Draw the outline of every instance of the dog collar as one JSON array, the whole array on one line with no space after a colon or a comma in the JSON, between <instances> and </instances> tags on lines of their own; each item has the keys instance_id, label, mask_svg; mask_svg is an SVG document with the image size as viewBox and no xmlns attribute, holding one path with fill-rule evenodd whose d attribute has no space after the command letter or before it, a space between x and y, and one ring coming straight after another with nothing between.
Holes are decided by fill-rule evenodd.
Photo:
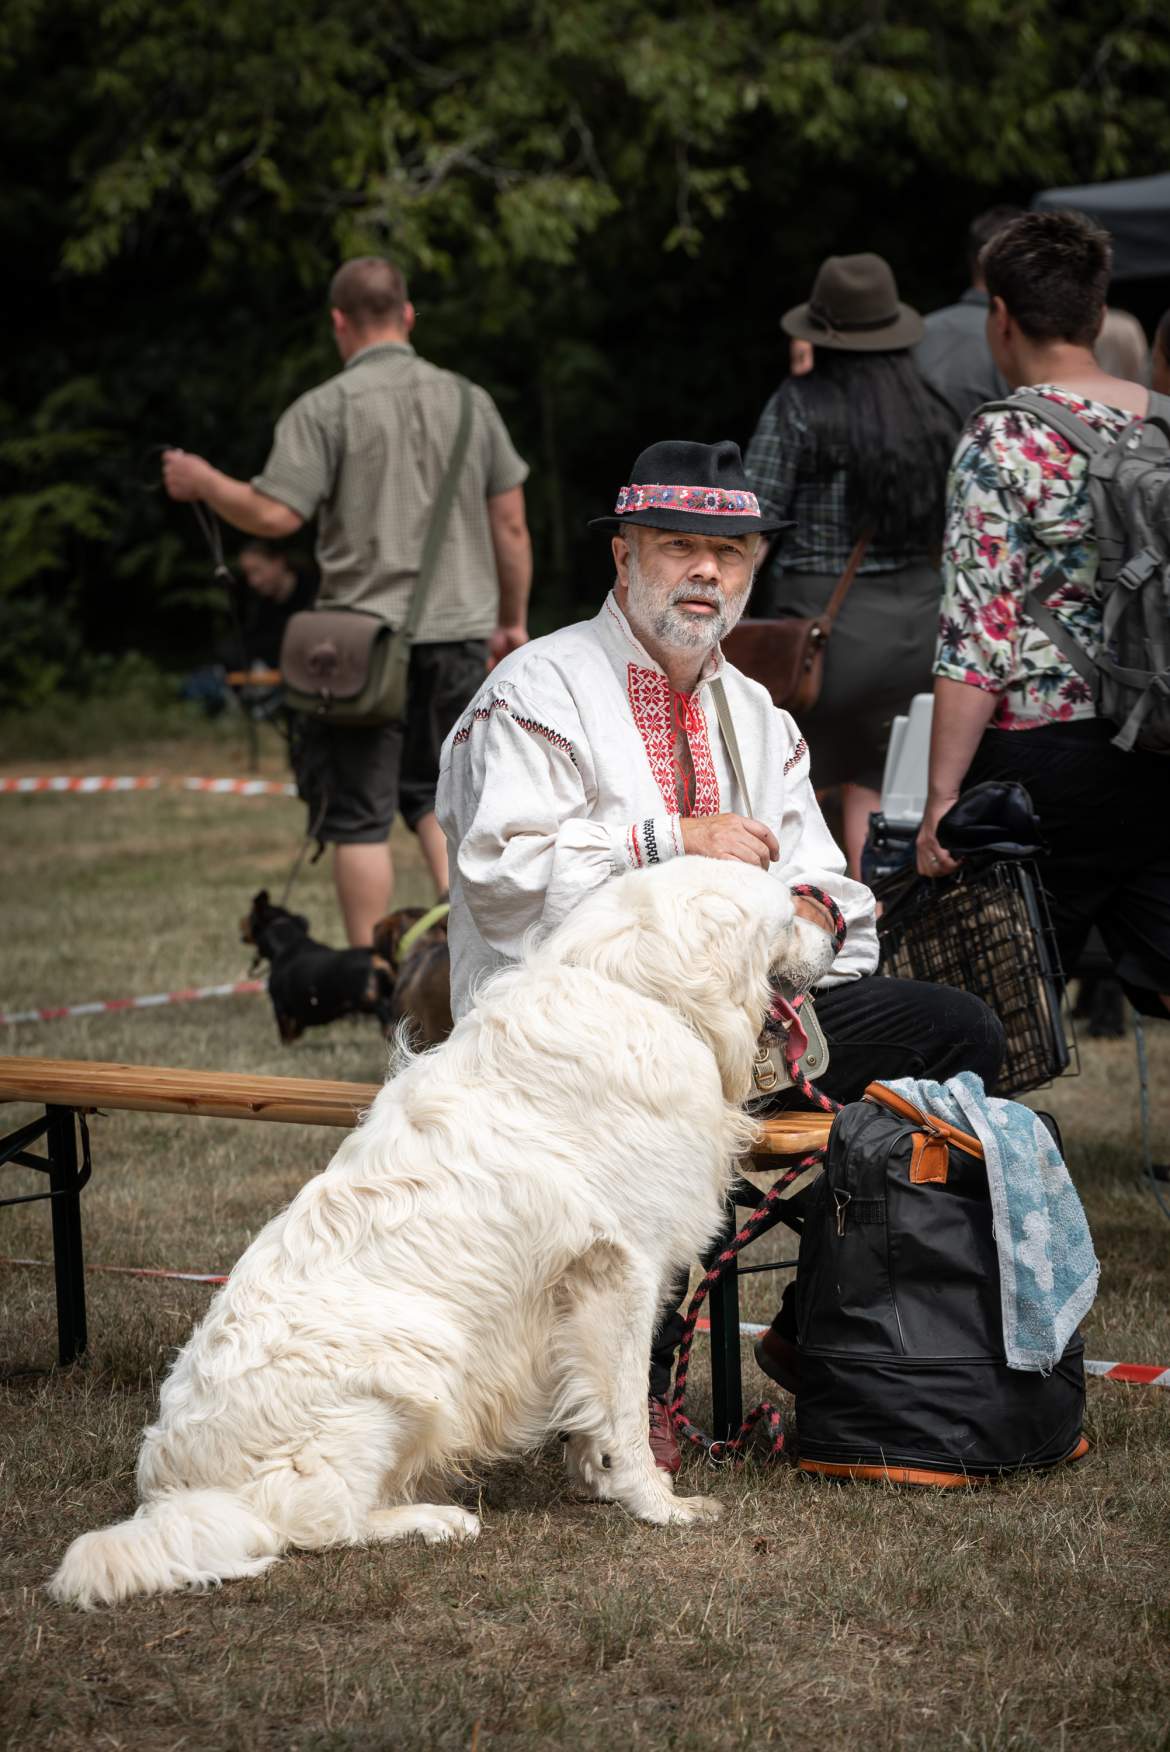
<instances>
[{"instance_id":1,"label":"dog collar","mask_svg":"<svg viewBox=\"0 0 1170 1752\"><path fill-rule=\"evenodd\" d=\"M448 916L450 909L449 903L444 901L436 904L409 928L400 941L398 947L398 960L402 960L428 930Z\"/></svg>"}]
</instances>

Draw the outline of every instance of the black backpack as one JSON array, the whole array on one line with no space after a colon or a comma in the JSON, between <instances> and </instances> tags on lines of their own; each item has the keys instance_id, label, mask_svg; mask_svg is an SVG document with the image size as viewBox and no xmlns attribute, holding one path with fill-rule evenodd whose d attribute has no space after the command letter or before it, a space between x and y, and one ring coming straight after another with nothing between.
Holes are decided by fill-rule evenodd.
<instances>
[{"instance_id":1,"label":"black backpack","mask_svg":"<svg viewBox=\"0 0 1170 1752\"><path fill-rule=\"evenodd\" d=\"M1039 587L1024 598L1026 612L1091 687L1098 715L1119 726L1113 744L1127 752L1135 748L1170 754L1170 397L1151 392L1146 416L1134 418L1114 440L1098 432L1066 407L1040 394L1017 394L1010 400L985 404L979 412L1028 412L1045 423L1088 459L1087 485L1098 556L1097 592L1102 604L1102 636L1100 650L1092 657L1056 620L1044 598L1066 582L1066 574L1054 559Z\"/></svg>"},{"instance_id":2,"label":"black backpack","mask_svg":"<svg viewBox=\"0 0 1170 1752\"><path fill-rule=\"evenodd\" d=\"M833 1126L823 1173L809 1197L802 1231L796 1291L800 1368L796 1407L800 1468L806 1472L938 1486L963 1484L1079 1458L1089 1449L1082 1433L1085 1400L1082 1341L1077 1334L1050 1375L1008 1368L1004 1355L998 1261L982 1150L977 1140L921 1113L890 1090L873 1084L864 1100L842 1109Z\"/></svg>"}]
</instances>

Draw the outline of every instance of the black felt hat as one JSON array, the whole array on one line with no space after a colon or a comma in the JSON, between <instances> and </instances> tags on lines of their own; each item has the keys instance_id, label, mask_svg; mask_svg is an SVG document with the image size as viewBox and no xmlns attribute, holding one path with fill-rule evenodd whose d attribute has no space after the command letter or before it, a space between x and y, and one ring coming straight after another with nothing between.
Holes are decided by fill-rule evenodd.
<instances>
[{"instance_id":1,"label":"black felt hat","mask_svg":"<svg viewBox=\"0 0 1170 1752\"><path fill-rule=\"evenodd\" d=\"M690 441L677 440L655 443L642 452L634 464L629 483L620 490L613 515L591 519L589 527L617 531L630 524L694 533L739 535L770 532L790 526L787 522L765 520L749 483L738 446L729 439L710 445Z\"/></svg>"}]
</instances>

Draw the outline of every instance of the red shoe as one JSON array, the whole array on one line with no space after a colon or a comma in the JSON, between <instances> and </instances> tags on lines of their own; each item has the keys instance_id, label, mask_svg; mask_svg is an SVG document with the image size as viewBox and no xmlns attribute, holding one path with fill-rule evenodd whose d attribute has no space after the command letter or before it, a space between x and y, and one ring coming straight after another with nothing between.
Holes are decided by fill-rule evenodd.
<instances>
[{"instance_id":1,"label":"red shoe","mask_svg":"<svg viewBox=\"0 0 1170 1752\"><path fill-rule=\"evenodd\" d=\"M656 1466L671 1476L676 1475L681 1468L681 1453L667 1401L650 1393L649 1398L649 1444Z\"/></svg>"}]
</instances>

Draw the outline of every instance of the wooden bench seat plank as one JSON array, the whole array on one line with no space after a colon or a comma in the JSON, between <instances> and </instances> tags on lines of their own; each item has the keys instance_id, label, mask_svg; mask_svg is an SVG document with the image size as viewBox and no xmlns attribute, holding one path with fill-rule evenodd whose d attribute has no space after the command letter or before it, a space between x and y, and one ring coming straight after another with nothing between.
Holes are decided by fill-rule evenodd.
<instances>
[{"instance_id":1,"label":"wooden bench seat plank","mask_svg":"<svg viewBox=\"0 0 1170 1752\"><path fill-rule=\"evenodd\" d=\"M753 1159L774 1156L800 1155L821 1148L827 1143L834 1115L808 1112L792 1112L773 1115L762 1122L761 1137L751 1151Z\"/></svg>"},{"instance_id":2,"label":"wooden bench seat plank","mask_svg":"<svg viewBox=\"0 0 1170 1752\"><path fill-rule=\"evenodd\" d=\"M379 1085L92 1061L33 1058L0 1058L0 1102L24 1101L82 1109L100 1108L351 1127L377 1096ZM821 1147L827 1140L832 1121L830 1114L780 1113L764 1120L752 1157L792 1156Z\"/></svg>"},{"instance_id":3,"label":"wooden bench seat plank","mask_svg":"<svg viewBox=\"0 0 1170 1752\"><path fill-rule=\"evenodd\" d=\"M0 1102L23 1101L81 1109L125 1110L350 1127L377 1096L379 1085L266 1076L81 1060L73 1061L31 1058L0 1058Z\"/></svg>"}]
</instances>

